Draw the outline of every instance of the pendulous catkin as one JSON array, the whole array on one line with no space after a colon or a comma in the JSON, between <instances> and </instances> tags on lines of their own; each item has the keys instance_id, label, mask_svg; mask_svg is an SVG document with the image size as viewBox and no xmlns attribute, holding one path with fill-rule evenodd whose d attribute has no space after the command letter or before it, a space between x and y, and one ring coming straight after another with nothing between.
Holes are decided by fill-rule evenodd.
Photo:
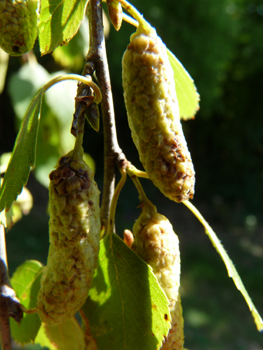
<instances>
[{"instance_id":1,"label":"pendulous catkin","mask_svg":"<svg viewBox=\"0 0 263 350\"><path fill-rule=\"evenodd\" d=\"M37 303L37 311L42 321L52 325L61 323L66 319L71 317L81 308L85 301L92 283L94 271L96 267L99 250L100 227L99 191L95 182L93 172L83 160L83 148L77 151L75 149L59 159L56 169L50 173L50 184L49 188L50 208L49 233L50 237L50 244L48 260L41 281L41 286Z\"/></svg>"},{"instance_id":2,"label":"pendulous catkin","mask_svg":"<svg viewBox=\"0 0 263 350\"><path fill-rule=\"evenodd\" d=\"M38 0L0 0L0 47L12 56L19 56L27 52L33 48L38 32L38 24L40 1Z\"/></svg>"},{"instance_id":3,"label":"pendulous catkin","mask_svg":"<svg viewBox=\"0 0 263 350\"><path fill-rule=\"evenodd\" d=\"M157 35L155 30L145 21L146 25L140 23L136 31L131 37L130 43L124 53L122 61L124 98L128 116L128 120L134 142L138 150L140 159L149 177L165 196L177 202L185 201L194 196L195 173L190 154L188 150L180 121L178 102L175 89L174 74L167 55L166 47L162 41Z\"/></svg>"},{"instance_id":4,"label":"pendulous catkin","mask_svg":"<svg viewBox=\"0 0 263 350\"><path fill-rule=\"evenodd\" d=\"M142 207L142 213L135 223L133 229L134 241L131 248L146 262L152 267L153 272L156 276L159 283L170 302L169 306L171 317L171 329L161 348L163 350L182 350L184 342L184 332L183 328L184 324L182 313L181 301L179 292L180 280L180 260L179 241L177 236L174 232L171 224L167 218L157 212L156 207L149 202L143 202Z\"/></svg>"}]
</instances>

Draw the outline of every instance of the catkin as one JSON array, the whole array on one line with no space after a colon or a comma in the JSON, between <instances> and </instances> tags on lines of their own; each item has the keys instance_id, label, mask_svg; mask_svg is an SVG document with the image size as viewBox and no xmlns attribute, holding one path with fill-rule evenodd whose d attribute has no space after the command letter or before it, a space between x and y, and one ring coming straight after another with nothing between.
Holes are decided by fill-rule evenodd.
<instances>
[{"instance_id":1,"label":"catkin","mask_svg":"<svg viewBox=\"0 0 263 350\"><path fill-rule=\"evenodd\" d=\"M180 122L178 102L175 89L174 74L167 55L166 47L156 32L152 27L140 25L132 36L122 61L124 98L128 116L128 120L134 142L138 150L140 159L149 177L165 196L177 202L183 201L193 197L194 192L195 174L190 154L188 150Z\"/></svg>"},{"instance_id":2,"label":"catkin","mask_svg":"<svg viewBox=\"0 0 263 350\"><path fill-rule=\"evenodd\" d=\"M38 24L40 1L38 0L0 0L0 47L12 56L19 56L27 52L33 48L38 32Z\"/></svg>"},{"instance_id":3,"label":"catkin","mask_svg":"<svg viewBox=\"0 0 263 350\"><path fill-rule=\"evenodd\" d=\"M60 158L57 165L56 170L52 171L50 175L50 184L49 188L50 204L50 217L49 224L50 244L48 260L41 281L41 286L37 303L37 311L42 321L52 325L61 323L66 319L73 316L83 305L88 295L97 261L99 249L100 225L99 191L95 182L93 172L83 160L83 149L76 151L72 151L65 156Z\"/></svg>"},{"instance_id":4,"label":"catkin","mask_svg":"<svg viewBox=\"0 0 263 350\"><path fill-rule=\"evenodd\" d=\"M182 314L181 300L179 295L180 277L180 254L178 237L174 232L172 226L167 218L158 213L155 206L143 203L143 209L141 215L135 223L133 228L134 240L132 248L138 255L152 267L153 272L156 276L159 283L170 302L169 306L171 317L171 329L161 348L163 350L182 350L184 342L184 333L183 328L184 322Z\"/></svg>"}]
</instances>

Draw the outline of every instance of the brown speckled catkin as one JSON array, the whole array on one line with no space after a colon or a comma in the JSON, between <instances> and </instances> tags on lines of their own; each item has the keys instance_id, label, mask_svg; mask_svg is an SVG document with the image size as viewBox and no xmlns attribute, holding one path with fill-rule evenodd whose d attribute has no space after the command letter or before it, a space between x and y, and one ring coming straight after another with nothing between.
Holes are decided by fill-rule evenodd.
<instances>
[{"instance_id":1,"label":"brown speckled catkin","mask_svg":"<svg viewBox=\"0 0 263 350\"><path fill-rule=\"evenodd\" d=\"M65 156L60 158L56 169L50 173L50 184L49 188L50 204L50 217L49 226L50 244L48 260L41 281L41 287L38 298L37 305L37 310L42 321L51 324L58 324L71 317L81 308L85 301L92 283L93 276L97 261L99 249L100 225L99 191L95 182L93 172L83 160L83 150L77 151L72 151Z\"/></svg>"},{"instance_id":2,"label":"brown speckled catkin","mask_svg":"<svg viewBox=\"0 0 263 350\"><path fill-rule=\"evenodd\" d=\"M138 150L140 159L149 177L165 196L177 202L183 201L193 197L194 192L195 174L190 154L183 133L179 115L179 111L172 69L167 55L166 47L153 28L146 29L140 24L137 31L131 36L131 40L123 56L122 64L123 70L123 81L124 95L128 118L133 140Z\"/></svg>"}]
</instances>

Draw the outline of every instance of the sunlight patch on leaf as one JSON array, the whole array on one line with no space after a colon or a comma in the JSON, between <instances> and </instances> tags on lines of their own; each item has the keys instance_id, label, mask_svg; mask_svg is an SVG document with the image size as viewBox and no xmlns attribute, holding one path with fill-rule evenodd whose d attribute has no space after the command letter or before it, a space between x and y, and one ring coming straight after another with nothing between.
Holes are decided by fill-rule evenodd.
<instances>
[{"instance_id":1,"label":"sunlight patch on leaf","mask_svg":"<svg viewBox=\"0 0 263 350\"><path fill-rule=\"evenodd\" d=\"M189 119L193 119L196 113L199 109L199 103L200 97L197 91L193 80L181 63L169 49L167 49L167 52L170 63L174 72L174 77L177 97L179 106L180 118L185 120Z\"/></svg>"},{"instance_id":2,"label":"sunlight patch on leaf","mask_svg":"<svg viewBox=\"0 0 263 350\"><path fill-rule=\"evenodd\" d=\"M52 326L44 323L44 329L47 336L49 340L57 349L62 350L85 350L85 338L84 333L78 323L74 317L69 319L58 325Z\"/></svg>"},{"instance_id":3,"label":"sunlight patch on leaf","mask_svg":"<svg viewBox=\"0 0 263 350\"><path fill-rule=\"evenodd\" d=\"M87 301L83 308L84 313L88 320L90 325L90 332L97 342L99 349L103 349L114 350L118 349L133 350L150 350L160 348L164 337L167 334L170 327L170 317L167 298L158 283L150 267L142 260L129 248L125 244L116 234L110 236L108 235L101 241L98 267L94 277L94 282Z\"/></svg>"},{"instance_id":4,"label":"sunlight patch on leaf","mask_svg":"<svg viewBox=\"0 0 263 350\"><path fill-rule=\"evenodd\" d=\"M67 44L70 40L77 32L84 17L87 4L89 0L41 0L41 8L39 28L39 38L41 55L47 54L52 52L57 47L64 44Z\"/></svg>"},{"instance_id":5,"label":"sunlight patch on leaf","mask_svg":"<svg viewBox=\"0 0 263 350\"><path fill-rule=\"evenodd\" d=\"M39 344L44 348L48 348L50 350L56 350L57 348L56 346L52 344L47 335L45 331L45 324L42 323L37 335L34 341L35 344Z\"/></svg>"},{"instance_id":6,"label":"sunlight patch on leaf","mask_svg":"<svg viewBox=\"0 0 263 350\"><path fill-rule=\"evenodd\" d=\"M36 301L38 293L40 286L40 280L42 272L43 267L41 263L37 261L33 260L28 260L17 268L13 275L11 279L11 283L22 305L28 309L36 308ZM33 342L40 328L41 322L37 313L29 314L24 313L23 319L19 325L14 319L10 318L11 331L12 337L18 342L23 344Z\"/></svg>"}]
</instances>

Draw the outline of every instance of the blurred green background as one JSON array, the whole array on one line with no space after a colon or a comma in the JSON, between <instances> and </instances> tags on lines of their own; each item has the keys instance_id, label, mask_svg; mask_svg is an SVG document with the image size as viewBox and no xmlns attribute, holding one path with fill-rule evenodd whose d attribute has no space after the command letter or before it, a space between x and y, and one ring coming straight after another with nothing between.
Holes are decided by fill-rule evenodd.
<instances>
[{"instance_id":1,"label":"blurred green background","mask_svg":"<svg viewBox=\"0 0 263 350\"><path fill-rule=\"evenodd\" d=\"M196 188L193 202L212 226L234 262L244 283L260 313L263 314L263 227L262 208L263 188L262 184L263 170L263 59L263 1L237 0L212 1L208 0L185 1L167 0L134 0L133 4L155 28L166 44L182 63L194 79L201 98L200 109L194 120L183 122L183 127L196 172ZM251 315L242 297L228 277L223 263L195 218L183 205L174 203L167 199L148 180L141 180L147 195L157 207L172 223L181 243L182 277L181 291L185 322L185 347L194 350L263 350L263 335L257 332ZM69 132L72 115L76 85L67 85L63 83L50 90L44 101L38 145L36 170L30 175L28 186L34 197L34 206L30 214L17 223L7 234L7 246L10 274L26 259L35 259L45 263L48 251L47 177L58 156L70 150L73 140ZM68 46L55 50L54 54L40 57L37 44L34 50L39 66L32 55L21 58L10 58L4 87L0 97L0 154L12 151L19 122L33 92L58 71L81 73L87 46L87 22ZM119 142L128 159L137 167L141 168L137 153L130 136L123 99L121 79L121 58L134 28L125 22L118 33L111 27L106 42L116 115ZM131 229L140 212L138 197L132 183L129 179L121 194L117 209L117 229L120 236L125 228ZM101 192L103 180L103 137L102 130L97 134L87 124L84 145L85 151L95 160L96 178ZM71 100L71 105L65 105L65 100ZM1 57L1 67L5 60Z\"/></svg>"}]
</instances>

